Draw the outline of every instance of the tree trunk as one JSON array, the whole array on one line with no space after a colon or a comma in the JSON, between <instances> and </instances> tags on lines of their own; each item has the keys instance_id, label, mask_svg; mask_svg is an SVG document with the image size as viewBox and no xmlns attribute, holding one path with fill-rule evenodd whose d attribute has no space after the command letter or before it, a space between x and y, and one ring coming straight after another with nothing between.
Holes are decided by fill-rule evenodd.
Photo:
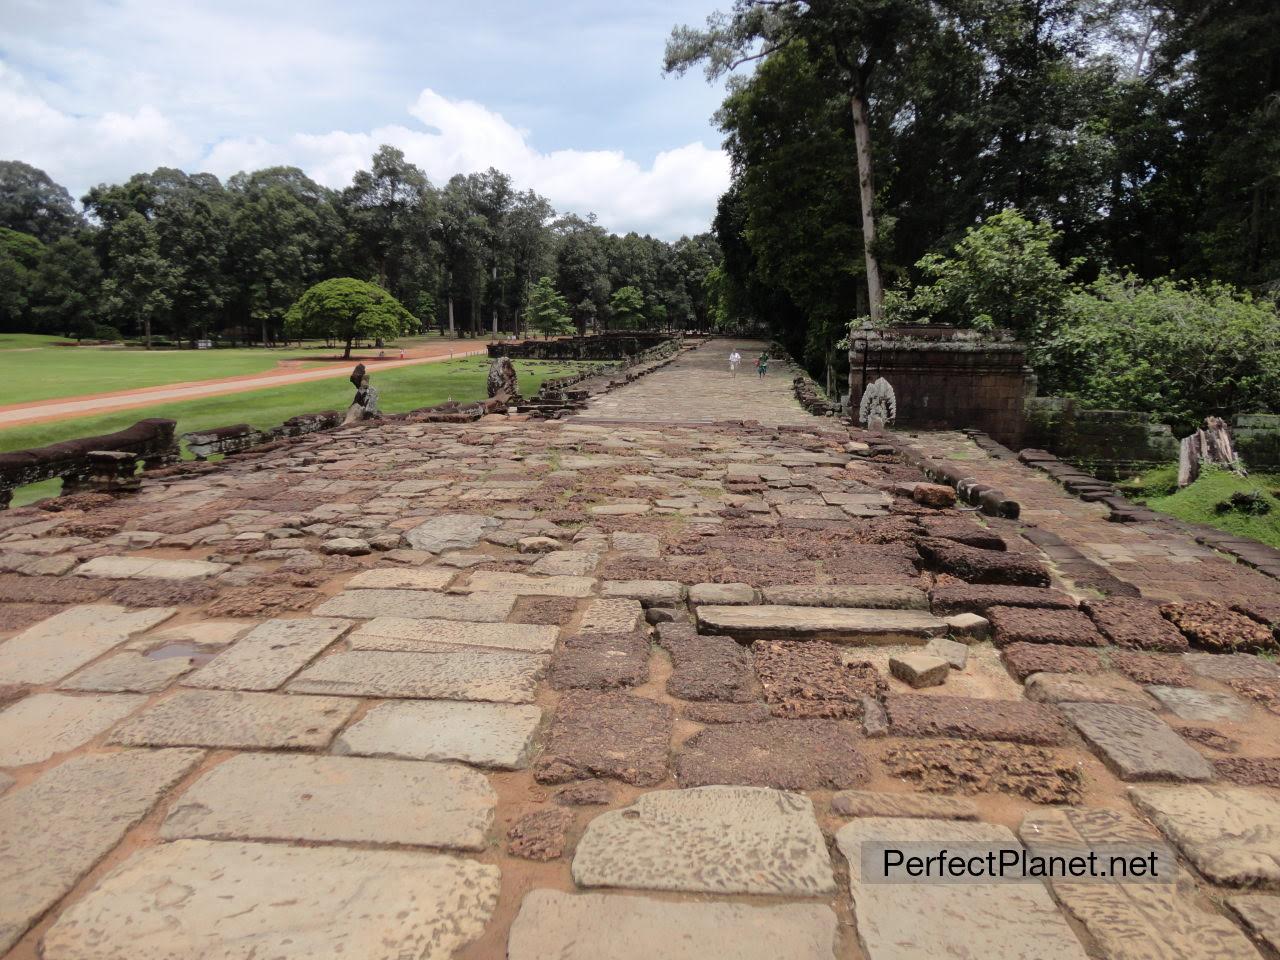
<instances>
[{"instance_id":1,"label":"tree trunk","mask_svg":"<svg viewBox=\"0 0 1280 960\"><path fill-rule=\"evenodd\" d=\"M448 299L448 321L449 337L456 337L454 314L454 301L451 295Z\"/></svg>"},{"instance_id":2,"label":"tree trunk","mask_svg":"<svg viewBox=\"0 0 1280 960\"><path fill-rule=\"evenodd\" d=\"M351 359L350 358L354 337L350 337L346 340L343 358L345 360Z\"/></svg>"},{"instance_id":3,"label":"tree trunk","mask_svg":"<svg viewBox=\"0 0 1280 960\"><path fill-rule=\"evenodd\" d=\"M150 350L152 345L151 321L149 317L144 320L144 335L145 349Z\"/></svg>"},{"instance_id":4,"label":"tree trunk","mask_svg":"<svg viewBox=\"0 0 1280 960\"><path fill-rule=\"evenodd\" d=\"M850 95L850 103L855 135L860 197L869 307L872 322L878 324L883 315L883 292L878 261L875 253L876 237L876 224L873 206L875 193L874 186L869 114L865 98L859 92Z\"/></svg>"}]
</instances>

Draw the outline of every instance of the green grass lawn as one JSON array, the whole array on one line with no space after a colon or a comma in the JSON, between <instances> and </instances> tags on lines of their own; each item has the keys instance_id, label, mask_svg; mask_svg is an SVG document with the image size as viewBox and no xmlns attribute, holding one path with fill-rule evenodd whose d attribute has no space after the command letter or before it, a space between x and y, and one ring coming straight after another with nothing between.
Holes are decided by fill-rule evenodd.
<instances>
[{"instance_id":1,"label":"green grass lawn","mask_svg":"<svg viewBox=\"0 0 1280 960\"><path fill-rule=\"evenodd\" d=\"M1256 473L1244 478L1228 470L1206 467L1195 482L1180 490L1176 487L1177 466L1171 465L1150 471L1121 486L1125 493L1152 509L1189 522L1206 524L1231 533L1280 548L1280 475ZM1219 512L1216 507L1238 492L1259 492L1270 510L1261 514L1241 512L1237 510Z\"/></svg>"},{"instance_id":2,"label":"green grass lawn","mask_svg":"<svg viewBox=\"0 0 1280 960\"><path fill-rule=\"evenodd\" d=\"M88 417L23 426L0 430L0 452L37 447L64 440L115 432L144 418L161 417L176 419L178 434L245 422L259 428L272 427L295 415L326 410L346 410L354 391L345 379L335 378L288 386L164 404ZM374 371L371 380L378 390L381 409L388 413L399 413L452 400L471 402L485 398L488 362L483 356ZM569 362L515 361L522 395L532 396L544 380L574 373L579 365ZM14 507L57 492L59 480L19 489L14 495Z\"/></svg>"},{"instance_id":3,"label":"green grass lawn","mask_svg":"<svg viewBox=\"0 0 1280 960\"><path fill-rule=\"evenodd\" d=\"M151 350L120 347L62 346L64 338L30 334L0 334L0 405L36 401L276 371L280 360L301 360L294 369L311 369L331 364L319 357L338 355L342 351L319 342L307 343L301 348L236 348L201 350L177 349ZM436 335L397 340L386 348L390 357L400 347L411 348L442 339ZM478 349L486 341L468 340L459 343L459 350ZM377 353L367 347L364 354Z\"/></svg>"}]
</instances>

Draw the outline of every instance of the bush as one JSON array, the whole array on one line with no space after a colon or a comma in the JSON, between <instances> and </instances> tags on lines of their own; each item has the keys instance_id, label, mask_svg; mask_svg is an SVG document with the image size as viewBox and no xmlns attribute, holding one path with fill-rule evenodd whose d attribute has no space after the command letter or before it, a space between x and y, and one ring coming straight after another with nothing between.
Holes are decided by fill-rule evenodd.
<instances>
[{"instance_id":1,"label":"bush","mask_svg":"<svg viewBox=\"0 0 1280 960\"><path fill-rule=\"evenodd\" d=\"M114 326L107 324L95 324L92 329L91 338L106 341L121 341L123 337L120 331Z\"/></svg>"},{"instance_id":2,"label":"bush","mask_svg":"<svg viewBox=\"0 0 1280 960\"><path fill-rule=\"evenodd\" d=\"M1166 278L1145 283L1132 276L1105 275L1089 286L1067 296L1062 324L1038 351L1035 366L1046 391L1075 396L1091 407L1147 411L1186 435L1210 414L1228 418L1238 413L1280 409L1280 314L1273 303L1255 300L1248 294L1224 284L1180 284Z\"/></svg>"}]
</instances>

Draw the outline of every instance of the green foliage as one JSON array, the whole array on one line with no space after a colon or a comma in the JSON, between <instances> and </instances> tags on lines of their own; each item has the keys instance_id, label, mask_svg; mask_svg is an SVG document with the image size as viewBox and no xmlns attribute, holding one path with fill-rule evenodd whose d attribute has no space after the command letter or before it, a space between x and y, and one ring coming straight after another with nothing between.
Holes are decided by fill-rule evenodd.
<instances>
[{"instance_id":1,"label":"green foliage","mask_svg":"<svg viewBox=\"0 0 1280 960\"><path fill-rule=\"evenodd\" d=\"M556 290L550 277L543 275L531 289L527 298L526 317L529 328L547 337L572 331L573 324L569 314L569 306L567 300Z\"/></svg>"},{"instance_id":2,"label":"green foliage","mask_svg":"<svg viewBox=\"0 0 1280 960\"><path fill-rule=\"evenodd\" d=\"M65 188L55 183L45 172L20 161L0 161L0 227L32 235L45 243L50 243L83 227L83 221Z\"/></svg>"},{"instance_id":3,"label":"green foliage","mask_svg":"<svg viewBox=\"0 0 1280 960\"><path fill-rule=\"evenodd\" d=\"M377 285L349 277L325 280L309 288L288 311L285 318L286 333L294 338L313 337L331 338L345 343L344 357L349 357L355 339L390 339L407 334L417 327L417 320L391 295Z\"/></svg>"},{"instance_id":4,"label":"green foliage","mask_svg":"<svg viewBox=\"0 0 1280 960\"><path fill-rule=\"evenodd\" d=\"M1048 389L1079 397L1090 406L1146 411L1186 433L1211 413L1227 418L1237 413L1280 409L1280 315L1273 301L1262 301L1222 283L1180 284L1166 278L1147 283L1130 276L1105 275L1086 288L1074 292L1065 299L1063 324L1039 349L1039 371Z\"/></svg>"},{"instance_id":5,"label":"green foliage","mask_svg":"<svg viewBox=\"0 0 1280 960\"><path fill-rule=\"evenodd\" d=\"M645 326L644 309L645 305L643 295L636 287L627 285L617 290L610 299L609 306L616 325L625 329L637 329Z\"/></svg>"},{"instance_id":6,"label":"green foliage","mask_svg":"<svg viewBox=\"0 0 1280 960\"><path fill-rule=\"evenodd\" d=\"M1011 331L1035 344L1053 333L1061 316L1074 262L1067 269L1059 265L1051 250L1060 238L1048 222L1032 222L1012 208L990 217L981 227L971 228L946 257L929 253L914 265L922 280L914 285L902 285L886 296L885 320L888 324L921 322L944 323L990 331L998 328Z\"/></svg>"},{"instance_id":7,"label":"green foliage","mask_svg":"<svg viewBox=\"0 0 1280 960\"><path fill-rule=\"evenodd\" d=\"M1280 475L1253 475L1246 477L1207 463L1197 480L1183 489L1145 500L1148 507L1190 523L1204 524L1280 548L1280 499L1273 492L1280 488ZM1257 494L1259 502L1271 508L1265 512L1255 512L1220 509L1220 505L1229 502L1233 494Z\"/></svg>"}]
</instances>

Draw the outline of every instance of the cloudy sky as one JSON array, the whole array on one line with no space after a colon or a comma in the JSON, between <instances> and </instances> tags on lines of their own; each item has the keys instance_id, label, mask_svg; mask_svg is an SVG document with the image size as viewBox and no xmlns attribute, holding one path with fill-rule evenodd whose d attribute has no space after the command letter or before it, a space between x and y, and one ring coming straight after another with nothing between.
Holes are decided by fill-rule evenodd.
<instances>
[{"instance_id":1,"label":"cloudy sky","mask_svg":"<svg viewBox=\"0 0 1280 960\"><path fill-rule=\"evenodd\" d=\"M225 175L272 164L298 165L327 186L342 187L381 143L393 143L439 184L453 174L495 166L548 197L560 211L596 212L609 230L648 232L668 239L707 229L717 197L728 183L728 164L710 119L723 93L694 72L679 80L660 73L664 42L674 23L701 23L716 0L561 0L554 5L520 0L366 0L362 3L314 0L0 0L0 159L20 159L44 169L78 198L91 185L167 165Z\"/></svg>"}]
</instances>

